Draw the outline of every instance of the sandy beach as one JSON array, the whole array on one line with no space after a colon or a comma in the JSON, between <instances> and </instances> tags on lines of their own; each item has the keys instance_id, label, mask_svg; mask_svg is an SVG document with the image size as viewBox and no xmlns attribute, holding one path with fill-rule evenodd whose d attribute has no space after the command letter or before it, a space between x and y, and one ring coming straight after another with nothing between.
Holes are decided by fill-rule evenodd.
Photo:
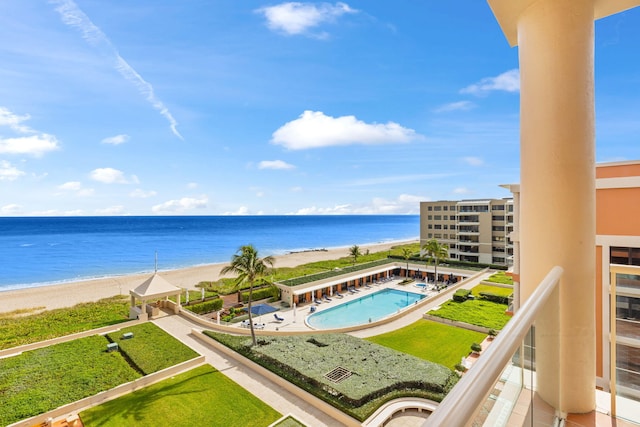
<instances>
[{"instance_id":1,"label":"sandy beach","mask_svg":"<svg viewBox=\"0 0 640 427\"><path fill-rule=\"evenodd\" d=\"M20 289L0 292L0 313L33 308L52 309L71 306L83 302L89 302L116 295L128 295L129 291L139 285L151 275L149 274L132 275L74 282L56 285ZM195 285L201 281L214 281L220 279L220 272L225 264L221 263L160 272L162 276L177 287L195 289ZM338 248L319 251L296 252L276 257L275 267L291 267L311 262L341 258L348 255L348 248ZM379 252L388 250L393 246L401 244L414 243L418 241L408 241L366 245L360 245L361 251Z\"/></svg>"}]
</instances>

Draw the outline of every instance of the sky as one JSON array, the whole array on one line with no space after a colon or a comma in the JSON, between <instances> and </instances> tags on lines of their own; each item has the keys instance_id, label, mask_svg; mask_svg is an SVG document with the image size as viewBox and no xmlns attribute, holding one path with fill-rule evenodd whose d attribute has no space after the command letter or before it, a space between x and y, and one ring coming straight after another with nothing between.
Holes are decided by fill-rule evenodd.
<instances>
[{"instance_id":1,"label":"sky","mask_svg":"<svg viewBox=\"0 0 640 427\"><path fill-rule=\"evenodd\" d=\"M510 197L499 185L519 182L519 86L518 47L510 48L486 2L466 0L430 1L267 2L250 0L184 1L152 0L1 0L0 5L0 216L139 215L419 214L419 201ZM640 7L596 22L595 59L596 103L596 161L602 162L640 159Z\"/></svg>"}]
</instances>

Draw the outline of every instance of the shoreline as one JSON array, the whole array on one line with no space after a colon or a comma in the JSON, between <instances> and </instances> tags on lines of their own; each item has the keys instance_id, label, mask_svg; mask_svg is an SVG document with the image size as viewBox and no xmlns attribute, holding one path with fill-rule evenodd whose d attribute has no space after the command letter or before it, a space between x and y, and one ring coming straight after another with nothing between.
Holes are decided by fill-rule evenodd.
<instances>
[{"instance_id":1,"label":"shoreline","mask_svg":"<svg viewBox=\"0 0 640 427\"><path fill-rule=\"evenodd\" d=\"M92 279L57 284L43 285L0 291L0 314L21 309L33 309L40 308L48 310L72 306L84 302L90 302L117 295L128 295L130 290L135 288L151 276L152 272ZM201 265L172 270L158 271L161 276L174 285L182 288L195 289L195 285L202 281L217 281L220 277L220 272L227 262L213 264ZM275 255L276 262L274 267L294 267L306 263L336 259L347 256L346 247L328 248L294 251L281 255ZM358 245L362 251L380 252L389 250L394 246L418 242L417 239L410 240Z\"/></svg>"}]
</instances>

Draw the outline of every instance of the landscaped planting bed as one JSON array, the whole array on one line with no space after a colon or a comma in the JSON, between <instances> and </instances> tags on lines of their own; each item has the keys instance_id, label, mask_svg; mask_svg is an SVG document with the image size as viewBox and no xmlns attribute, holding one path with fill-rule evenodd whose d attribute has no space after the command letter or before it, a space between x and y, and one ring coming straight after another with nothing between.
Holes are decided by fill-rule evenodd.
<instances>
[{"instance_id":1,"label":"landscaped planting bed","mask_svg":"<svg viewBox=\"0 0 640 427\"><path fill-rule=\"evenodd\" d=\"M29 417L34 416L138 378L142 376L131 368L119 352L105 352L108 341L103 337L96 335L31 351L12 357L0 359L0 425L4 426Z\"/></svg>"},{"instance_id":2,"label":"landscaped planting bed","mask_svg":"<svg viewBox=\"0 0 640 427\"><path fill-rule=\"evenodd\" d=\"M27 315L22 311L18 313L14 312L0 314L0 349L5 349L32 343L124 322L128 320L129 298L117 296L90 303L82 303L70 308L55 309L36 314Z\"/></svg>"},{"instance_id":3,"label":"landscaped planting bed","mask_svg":"<svg viewBox=\"0 0 640 427\"><path fill-rule=\"evenodd\" d=\"M505 273L505 272L500 271L493 274L485 281L492 282L501 284L512 285L513 285L513 278Z\"/></svg>"},{"instance_id":4,"label":"landscaped planting bed","mask_svg":"<svg viewBox=\"0 0 640 427\"><path fill-rule=\"evenodd\" d=\"M463 302L446 301L438 310L429 311L428 314L447 319L498 330L502 329L511 317L506 314L507 305L476 299Z\"/></svg>"},{"instance_id":5,"label":"landscaped planting bed","mask_svg":"<svg viewBox=\"0 0 640 427\"><path fill-rule=\"evenodd\" d=\"M198 356L196 352L179 341L152 323L147 322L107 334L109 341L118 343L120 350L132 363L137 370L144 375L147 375L194 358ZM127 333L133 333L133 338L125 339L123 335Z\"/></svg>"},{"instance_id":6,"label":"landscaped planting bed","mask_svg":"<svg viewBox=\"0 0 640 427\"><path fill-rule=\"evenodd\" d=\"M448 368L344 334L303 335L282 337L261 336L257 346L251 347L251 338L232 336L205 330L208 335L300 387L310 392L357 419L363 421L385 402L394 398L405 396L419 396L440 402L457 380L457 376ZM347 375L339 382L332 382L325 375L341 367Z\"/></svg>"},{"instance_id":7,"label":"landscaped planting bed","mask_svg":"<svg viewBox=\"0 0 640 427\"><path fill-rule=\"evenodd\" d=\"M79 413L85 427L110 427L133 426L139 427L174 426L200 426L223 427L229 426L266 427L282 417L279 413L221 373L208 365L202 366Z\"/></svg>"},{"instance_id":8,"label":"landscaped planting bed","mask_svg":"<svg viewBox=\"0 0 640 427\"><path fill-rule=\"evenodd\" d=\"M198 354L153 324L143 323L104 336L96 335L38 349L0 360L0 425L5 425L52 410L58 407L98 393L149 374L191 359L198 356ZM120 351L106 352L109 338L120 345ZM123 333L132 332L134 338L122 339Z\"/></svg>"},{"instance_id":9,"label":"landscaped planting bed","mask_svg":"<svg viewBox=\"0 0 640 427\"><path fill-rule=\"evenodd\" d=\"M426 360L446 366L452 369L460 362L462 357L468 356L471 344L475 342L482 342L486 334L427 320L420 320L403 328L380 335L368 338L367 340Z\"/></svg>"},{"instance_id":10,"label":"landscaped planting bed","mask_svg":"<svg viewBox=\"0 0 640 427\"><path fill-rule=\"evenodd\" d=\"M513 288L508 288L497 286L493 286L480 284L476 286L471 289L472 294L476 297L480 297L480 292L493 294L507 297L513 294Z\"/></svg>"}]
</instances>

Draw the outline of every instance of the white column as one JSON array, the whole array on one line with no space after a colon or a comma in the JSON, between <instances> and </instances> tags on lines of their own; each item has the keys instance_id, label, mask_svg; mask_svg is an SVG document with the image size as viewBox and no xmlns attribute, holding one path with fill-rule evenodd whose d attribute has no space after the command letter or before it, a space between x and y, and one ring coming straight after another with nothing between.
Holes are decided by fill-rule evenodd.
<instances>
[{"instance_id":1,"label":"white column","mask_svg":"<svg viewBox=\"0 0 640 427\"><path fill-rule=\"evenodd\" d=\"M549 403L564 412L583 413L595 409L595 181L594 144L594 0L536 0L521 14L517 24L521 81L521 252L521 298L525 300L554 265L560 265L564 270L558 293L558 304L547 309L536 324L536 346L537 384L540 396Z\"/></svg>"}]
</instances>

